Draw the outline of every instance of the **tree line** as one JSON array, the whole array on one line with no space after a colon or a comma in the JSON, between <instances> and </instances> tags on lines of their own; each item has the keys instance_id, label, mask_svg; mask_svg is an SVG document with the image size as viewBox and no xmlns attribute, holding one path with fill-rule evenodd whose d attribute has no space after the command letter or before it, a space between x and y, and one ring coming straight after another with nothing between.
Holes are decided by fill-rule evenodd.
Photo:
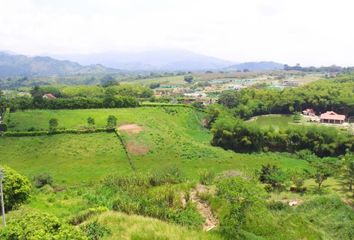
<instances>
[{"instance_id":1,"label":"tree line","mask_svg":"<svg viewBox=\"0 0 354 240\"><path fill-rule=\"evenodd\" d=\"M312 108L318 113L322 113L331 110L349 116L354 116L354 74L350 75L342 75L337 78L329 80L322 80L303 86L295 88L287 88L283 90L269 89L263 89L249 88L238 91L228 91L223 93L219 99L219 103L232 110L234 115L246 119L254 116L266 114L290 114L296 112L300 112L307 108Z\"/></svg>"},{"instance_id":2,"label":"tree line","mask_svg":"<svg viewBox=\"0 0 354 240\"><path fill-rule=\"evenodd\" d=\"M251 123L244 122L233 118L221 117L216 120L212 127L213 136L212 143L213 145L218 146L238 152L244 152L248 153L253 152L265 152L269 151L276 152L286 152L295 153L302 150L308 150L321 157L330 156L335 156L344 155L347 150L354 152L354 136L339 132L337 129L325 127L319 127L295 126L284 129L280 129L276 131L271 127L268 129L263 129Z\"/></svg>"}]
</instances>

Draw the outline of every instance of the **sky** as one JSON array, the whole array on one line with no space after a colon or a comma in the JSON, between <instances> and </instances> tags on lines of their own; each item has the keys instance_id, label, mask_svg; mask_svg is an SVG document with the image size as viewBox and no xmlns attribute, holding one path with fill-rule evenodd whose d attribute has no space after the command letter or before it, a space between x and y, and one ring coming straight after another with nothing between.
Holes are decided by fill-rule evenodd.
<instances>
[{"instance_id":1,"label":"sky","mask_svg":"<svg viewBox=\"0 0 354 240\"><path fill-rule=\"evenodd\" d=\"M183 49L236 62L270 60L290 64L313 65L317 66L335 64L345 66L354 66L354 0L349 0L0 0L0 50L30 55L73 54L84 54L116 51L135 52L158 49Z\"/></svg>"}]
</instances>

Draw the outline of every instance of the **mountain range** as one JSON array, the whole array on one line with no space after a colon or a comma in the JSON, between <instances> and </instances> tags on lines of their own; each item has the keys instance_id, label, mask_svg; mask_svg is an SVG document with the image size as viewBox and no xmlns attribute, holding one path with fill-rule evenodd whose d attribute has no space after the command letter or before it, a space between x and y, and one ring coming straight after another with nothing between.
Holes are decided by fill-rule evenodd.
<instances>
[{"instance_id":1,"label":"mountain range","mask_svg":"<svg viewBox=\"0 0 354 240\"><path fill-rule=\"evenodd\" d=\"M99 73L105 73L117 71L114 69L107 68L99 64L83 66L75 62L70 61L66 60L58 60L50 57L44 56L29 57L24 55L11 54L4 52L0 52L0 77L13 76L41 76L64 75L86 74Z\"/></svg>"},{"instance_id":2,"label":"mountain range","mask_svg":"<svg viewBox=\"0 0 354 240\"><path fill-rule=\"evenodd\" d=\"M227 70L232 71L242 71L247 69L249 71L263 71L280 70L284 69L284 64L282 64L270 61L263 61L259 62L248 62L232 65L228 67L227 66Z\"/></svg>"},{"instance_id":3,"label":"mountain range","mask_svg":"<svg viewBox=\"0 0 354 240\"><path fill-rule=\"evenodd\" d=\"M229 61L184 50L168 49L164 49L162 50L156 50L137 52L111 52L82 55L55 55L53 56L59 59L68 59L79 63L85 65L98 63L108 67L133 71L193 71L216 70L224 68L234 64L234 62Z\"/></svg>"},{"instance_id":4,"label":"mountain range","mask_svg":"<svg viewBox=\"0 0 354 240\"><path fill-rule=\"evenodd\" d=\"M272 62L250 62L237 64L232 62L183 50L158 50L132 53L122 52L113 52L82 55L66 55L36 56L32 57L5 52L0 52L0 77L17 76L62 76L82 74L102 74L117 73L123 71L201 71L212 70L235 71L247 69L250 71L262 71L283 69L283 64Z\"/></svg>"}]
</instances>

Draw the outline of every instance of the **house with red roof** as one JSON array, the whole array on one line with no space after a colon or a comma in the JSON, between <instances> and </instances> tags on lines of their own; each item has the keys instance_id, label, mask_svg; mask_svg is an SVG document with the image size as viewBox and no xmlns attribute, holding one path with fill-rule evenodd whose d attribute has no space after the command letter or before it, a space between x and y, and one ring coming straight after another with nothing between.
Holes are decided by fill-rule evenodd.
<instances>
[{"instance_id":1,"label":"house with red roof","mask_svg":"<svg viewBox=\"0 0 354 240\"><path fill-rule=\"evenodd\" d=\"M322 123L326 123L341 124L345 122L346 116L344 115L338 114L333 111L327 111L327 112L320 115L320 122Z\"/></svg>"},{"instance_id":2,"label":"house with red roof","mask_svg":"<svg viewBox=\"0 0 354 240\"><path fill-rule=\"evenodd\" d=\"M49 93L45 94L44 94L42 98L45 99L56 99L56 98L53 94Z\"/></svg>"},{"instance_id":3,"label":"house with red roof","mask_svg":"<svg viewBox=\"0 0 354 240\"><path fill-rule=\"evenodd\" d=\"M303 109L302 113L307 116L315 116L316 114L314 110L309 108L308 108L304 110Z\"/></svg>"}]
</instances>

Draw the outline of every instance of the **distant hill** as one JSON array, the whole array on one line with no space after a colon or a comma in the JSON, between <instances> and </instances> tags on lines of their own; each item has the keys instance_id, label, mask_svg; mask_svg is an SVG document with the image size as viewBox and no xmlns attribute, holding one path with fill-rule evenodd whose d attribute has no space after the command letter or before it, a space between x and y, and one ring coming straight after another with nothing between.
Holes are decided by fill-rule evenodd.
<instances>
[{"instance_id":1,"label":"distant hill","mask_svg":"<svg viewBox=\"0 0 354 240\"><path fill-rule=\"evenodd\" d=\"M270 61L263 61L259 62L247 62L229 66L228 68L227 66L227 70L238 70L242 71L245 69L249 70L250 71L266 71L277 70L281 70L284 68L284 64L282 64Z\"/></svg>"},{"instance_id":2,"label":"distant hill","mask_svg":"<svg viewBox=\"0 0 354 240\"><path fill-rule=\"evenodd\" d=\"M108 67L134 71L187 71L210 70L214 70L224 68L232 64L232 62L184 50L177 50L159 50L140 52L111 52L83 55L60 55L54 56L61 59L68 59L84 65L91 64L101 64Z\"/></svg>"},{"instance_id":3,"label":"distant hill","mask_svg":"<svg viewBox=\"0 0 354 240\"><path fill-rule=\"evenodd\" d=\"M87 74L103 73L107 73L117 71L117 70L107 68L103 66L98 64L86 66L83 66L77 63L65 60L59 60L49 57L35 56L37 57L29 57L22 55L18 55L2 52L0 52L0 77L19 76L41 76L64 75Z\"/></svg>"}]
</instances>

